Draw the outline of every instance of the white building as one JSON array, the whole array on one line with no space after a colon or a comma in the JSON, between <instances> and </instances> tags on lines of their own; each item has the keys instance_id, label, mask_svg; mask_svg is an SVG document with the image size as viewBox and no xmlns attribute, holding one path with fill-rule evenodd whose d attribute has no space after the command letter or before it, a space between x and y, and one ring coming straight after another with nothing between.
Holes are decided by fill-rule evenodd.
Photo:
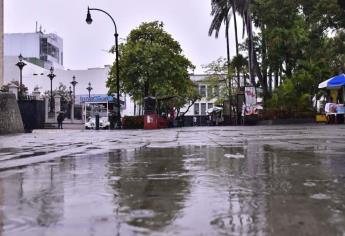
<instances>
[{"instance_id":1,"label":"white building","mask_svg":"<svg viewBox=\"0 0 345 236\"><path fill-rule=\"evenodd\" d=\"M109 92L106 86L110 66L105 66L101 68L91 68L83 70L68 70L56 68L53 73L57 76L53 80L52 84L53 90L57 89L60 83L69 87L70 85L73 91L71 83L74 75L77 82L78 82L75 88L76 100L76 104L80 104L80 96L88 96L88 92L87 88L90 81L92 87L91 96L100 95L105 95ZM37 86L42 94L46 91L50 91L50 80L47 76L50 72L49 70L38 66L27 61L25 61L26 65L23 69L22 74L23 72L22 82L28 89L30 94ZM15 65L18 61L18 56L6 56L4 59L4 84L8 84L12 81L19 81L20 75L19 68ZM121 97L121 100L125 102L121 110L121 116L130 116L135 114L133 102L128 95Z\"/></svg>"},{"instance_id":2,"label":"white building","mask_svg":"<svg viewBox=\"0 0 345 236\"><path fill-rule=\"evenodd\" d=\"M201 74L197 75L191 74L193 75L190 75L191 80L197 85L198 89L199 92L202 98L194 103L193 105L187 112L186 111L189 105L187 103L185 107L181 109L181 112L186 112L186 116L206 116L207 114L207 110L214 107L215 103L219 96L220 91L220 87L218 86L211 85L208 79L209 75L205 74Z\"/></svg>"},{"instance_id":3,"label":"white building","mask_svg":"<svg viewBox=\"0 0 345 236\"><path fill-rule=\"evenodd\" d=\"M14 56L18 57L20 53L21 55L29 61L39 66L43 67L47 69L52 66L56 68L63 68L63 40L58 35L54 34L45 34L41 32L35 32L33 33L18 33L4 34L4 56Z\"/></svg>"}]
</instances>

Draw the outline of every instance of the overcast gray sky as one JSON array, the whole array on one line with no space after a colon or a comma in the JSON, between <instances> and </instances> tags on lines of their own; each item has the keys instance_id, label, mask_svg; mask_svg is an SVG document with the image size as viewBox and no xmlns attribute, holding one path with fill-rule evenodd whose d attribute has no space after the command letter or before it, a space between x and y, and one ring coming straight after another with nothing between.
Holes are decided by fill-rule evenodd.
<instances>
[{"instance_id":1,"label":"overcast gray sky","mask_svg":"<svg viewBox=\"0 0 345 236\"><path fill-rule=\"evenodd\" d=\"M65 68L74 69L82 69L102 66L112 63L114 56L106 52L114 43L114 28L112 22L105 14L98 12L92 12L93 24L88 26L85 21L87 6L106 10L112 15L116 22L120 38L126 38L130 31L144 21L160 20L164 22L166 31L170 33L181 45L185 55L197 66L196 73L202 72L201 65L206 64L221 56L226 57L226 45L223 30L218 40L208 36L208 29L211 21L210 10L210 0L87 0L4 0L5 15L4 24L6 33L35 32L35 22L42 26L46 33L57 33L64 41L64 62ZM231 51L234 55L234 40L232 36L231 41Z\"/></svg>"}]
</instances>

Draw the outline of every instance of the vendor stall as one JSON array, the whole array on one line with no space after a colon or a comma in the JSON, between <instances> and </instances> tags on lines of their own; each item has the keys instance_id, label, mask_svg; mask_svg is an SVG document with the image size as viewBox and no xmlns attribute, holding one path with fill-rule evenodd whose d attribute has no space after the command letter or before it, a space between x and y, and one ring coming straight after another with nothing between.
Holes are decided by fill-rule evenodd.
<instances>
[{"instance_id":1,"label":"vendor stall","mask_svg":"<svg viewBox=\"0 0 345 236\"><path fill-rule=\"evenodd\" d=\"M326 89L328 93L327 102L324 107L324 113L327 123L344 123L344 116L345 110L344 106L345 90L345 74L341 74L336 76L335 76L319 84L318 88L321 89Z\"/></svg>"},{"instance_id":2,"label":"vendor stall","mask_svg":"<svg viewBox=\"0 0 345 236\"><path fill-rule=\"evenodd\" d=\"M208 117L207 121L208 125L210 125L217 126L222 124L224 120L223 115L223 109L224 108L215 106L207 110Z\"/></svg>"}]
</instances>

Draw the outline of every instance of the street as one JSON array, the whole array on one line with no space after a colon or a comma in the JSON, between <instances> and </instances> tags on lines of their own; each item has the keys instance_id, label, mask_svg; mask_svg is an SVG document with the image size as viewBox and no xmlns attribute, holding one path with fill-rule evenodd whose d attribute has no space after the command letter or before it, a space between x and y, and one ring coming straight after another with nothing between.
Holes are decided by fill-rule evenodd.
<instances>
[{"instance_id":1,"label":"street","mask_svg":"<svg viewBox=\"0 0 345 236\"><path fill-rule=\"evenodd\" d=\"M345 235L345 125L286 125L282 126L213 127L194 127L146 131L142 130L36 130L32 133L0 136L0 236L16 235L168 235Z\"/></svg>"}]
</instances>

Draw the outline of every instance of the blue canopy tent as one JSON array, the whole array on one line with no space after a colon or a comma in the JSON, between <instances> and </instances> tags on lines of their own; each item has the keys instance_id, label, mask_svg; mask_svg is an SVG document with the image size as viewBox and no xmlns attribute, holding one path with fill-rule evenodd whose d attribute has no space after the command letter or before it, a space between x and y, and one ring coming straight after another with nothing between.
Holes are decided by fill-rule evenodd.
<instances>
[{"instance_id":1,"label":"blue canopy tent","mask_svg":"<svg viewBox=\"0 0 345 236\"><path fill-rule=\"evenodd\" d=\"M341 74L336 76L335 76L319 84L318 88L336 89L341 87L344 86L345 86L345 74Z\"/></svg>"}]
</instances>

